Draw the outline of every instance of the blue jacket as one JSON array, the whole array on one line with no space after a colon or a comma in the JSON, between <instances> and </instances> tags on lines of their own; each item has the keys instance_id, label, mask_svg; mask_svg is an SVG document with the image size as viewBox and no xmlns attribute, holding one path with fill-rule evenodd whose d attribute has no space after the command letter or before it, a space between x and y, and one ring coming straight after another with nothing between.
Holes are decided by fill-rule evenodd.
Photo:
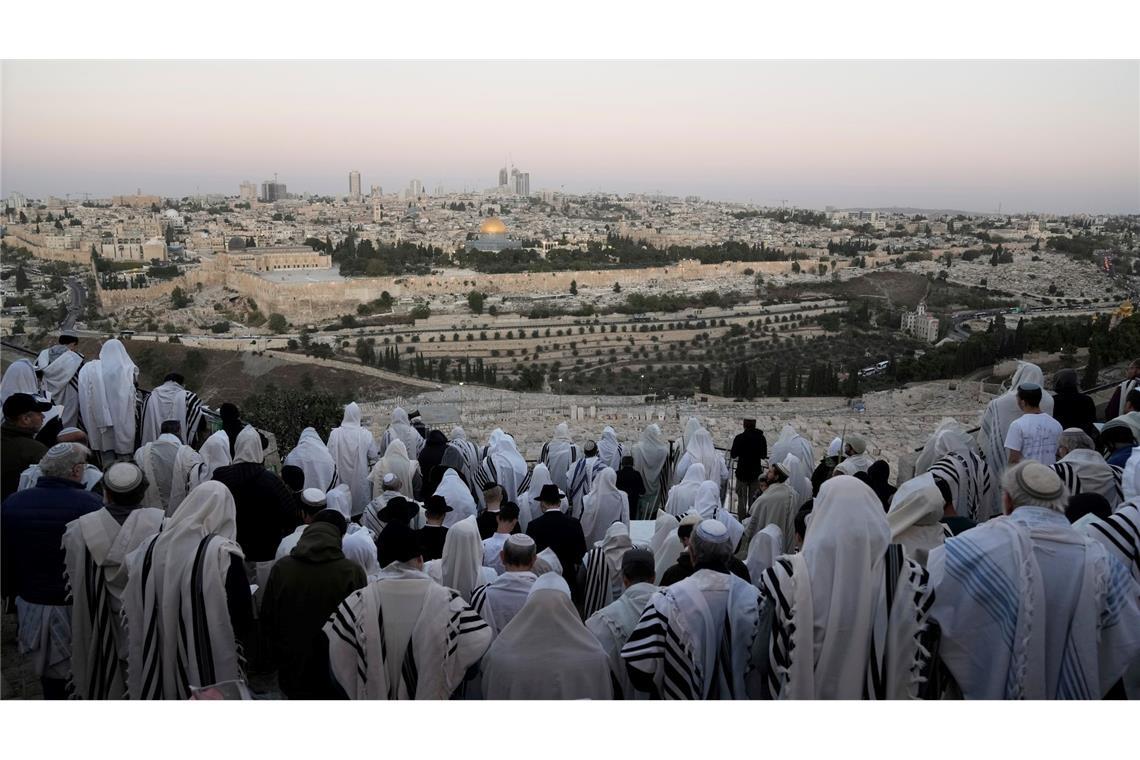
<instances>
[{"instance_id":1,"label":"blue jacket","mask_svg":"<svg viewBox=\"0 0 1140 760\"><path fill-rule=\"evenodd\" d=\"M28 602L47 605L65 605L67 597L64 578L65 553L62 547L62 538L68 523L86 514L101 509L103 505L99 497L85 490L82 484L66 479L45 476L40 478L35 487L12 494L0 506L0 536L2 543L4 593L17 595Z\"/></svg>"}]
</instances>

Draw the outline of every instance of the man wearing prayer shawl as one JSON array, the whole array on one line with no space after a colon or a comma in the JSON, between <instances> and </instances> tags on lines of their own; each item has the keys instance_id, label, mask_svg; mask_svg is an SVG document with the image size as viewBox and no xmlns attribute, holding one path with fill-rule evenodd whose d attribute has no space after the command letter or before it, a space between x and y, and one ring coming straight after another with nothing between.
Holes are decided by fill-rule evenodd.
<instances>
[{"instance_id":1,"label":"man wearing prayer shawl","mask_svg":"<svg viewBox=\"0 0 1140 760\"><path fill-rule=\"evenodd\" d=\"M580 522L575 518L562 512L560 508L563 496L553 484L548 484L543 489L539 497L543 512L539 517L531 520L526 533L535 540L540 552L548 548L553 549L562 568L563 576L572 587L578 587L578 569L588 548L584 536Z\"/></svg>"},{"instance_id":2,"label":"man wearing prayer shawl","mask_svg":"<svg viewBox=\"0 0 1140 760\"><path fill-rule=\"evenodd\" d=\"M1063 431L1058 443L1057 454L1059 459L1052 467L1064 484L1069 494L1096 493L1104 497L1112 511L1123 499L1121 481L1123 470L1107 463L1094 448L1093 440L1079 428L1071 428Z\"/></svg>"},{"instance_id":3,"label":"man wearing prayer shawl","mask_svg":"<svg viewBox=\"0 0 1140 760\"><path fill-rule=\"evenodd\" d=\"M481 460L478 448L472 441L468 440L464 430L460 425L452 428L450 439L441 459L441 465L452 468L458 472L471 491L473 498L482 505L481 492L475 485L475 476Z\"/></svg>"},{"instance_id":4,"label":"man wearing prayer shawl","mask_svg":"<svg viewBox=\"0 0 1140 760\"><path fill-rule=\"evenodd\" d=\"M552 475L553 481L562 492L567 492L569 488L568 473L571 468L582 456L581 449L572 442L567 423L562 422L555 427L552 439L544 445L539 457L539 462L545 465Z\"/></svg>"},{"instance_id":5,"label":"man wearing prayer shawl","mask_svg":"<svg viewBox=\"0 0 1140 760\"><path fill-rule=\"evenodd\" d=\"M72 693L80 699L120 699L126 696L127 636L122 616L123 599L127 582L126 556L158 533L164 518L163 510L140 506L148 487L141 470L132 463L115 463L108 469L104 481L105 507L69 523L63 537L63 546L66 556L66 577L71 597L71 649Z\"/></svg>"},{"instance_id":6,"label":"man wearing prayer shawl","mask_svg":"<svg viewBox=\"0 0 1140 760\"><path fill-rule=\"evenodd\" d=\"M234 460L231 465L217 469L213 479L223 484L232 495L235 505L235 537L241 548L246 561L252 563L272 563L280 540L294 529L298 521L296 501L293 494L278 476L264 467L264 455L258 430L248 425L237 437ZM263 572L268 573L268 565Z\"/></svg>"},{"instance_id":7,"label":"man wearing prayer shawl","mask_svg":"<svg viewBox=\"0 0 1140 760\"><path fill-rule=\"evenodd\" d=\"M71 427L79 425L80 408L80 386L77 379L85 357L78 352L78 339L73 335L61 334L57 345L41 351L33 366L35 371L40 373L39 388L54 404L64 407L61 416L63 427ZM83 426L90 431L90 424L85 421ZM26 391L35 396L36 392Z\"/></svg>"},{"instance_id":8,"label":"man wearing prayer shawl","mask_svg":"<svg viewBox=\"0 0 1140 760\"><path fill-rule=\"evenodd\" d=\"M573 605L569 587L560 576L549 572L535 581L521 610L502 630L488 651L482 665L482 691L486 699L538 700L613 699L613 690L608 657L598 641L584 625Z\"/></svg>"},{"instance_id":9,"label":"man wearing prayer shawl","mask_svg":"<svg viewBox=\"0 0 1140 760\"><path fill-rule=\"evenodd\" d=\"M519 493L525 491L524 483L527 475L527 463L516 447L513 437L503 432L501 428L495 428L489 437L489 443L475 476L475 484L480 492L493 482L504 488L504 500L518 502Z\"/></svg>"},{"instance_id":10,"label":"man wearing prayer shawl","mask_svg":"<svg viewBox=\"0 0 1140 760\"><path fill-rule=\"evenodd\" d=\"M1130 392L1138 387L1140 380L1140 359L1135 359L1128 366L1124 380L1118 384L1105 408L1105 420L1111 420L1125 413L1125 402Z\"/></svg>"},{"instance_id":11,"label":"man wearing prayer shawl","mask_svg":"<svg viewBox=\"0 0 1140 760\"><path fill-rule=\"evenodd\" d=\"M783 461L789 453L795 455L803 465L805 472L810 472L816 463L811 445L803 436L799 435L795 427L790 424L785 424L770 451L770 461Z\"/></svg>"},{"instance_id":12,"label":"man wearing prayer shawl","mask_svg":"<svg viewBox=\"0 0 1140 760\"><path fill-rule=\"evenodd\" d=\"M304 488L316 488L326 492L336 486L337 472L336 464L326 445L314 428L307 427L301 432L296 446L288 453L283 461L283 465L300 467L304 473Z\"/></svg>"},{"instance_id":13,"label":"man wearing prayer shawl","mask_svg":"<svg viewBox=\"0 0 1140 760\"><path fill-rule=\"evenodd\" d=\"M664 506L665 497L668 490L668 473L665 466L670 450L669 443L665 439L659 426L655 423L647 426L642 432L639 440L633 447L634 467L641 476L646 491L636 506L638 517L653 514L655 510ZM631 512L636 507L631 503Z\"/></svg>"},{"instance_id":14,"label":"man wearing prayer shawl","mask_svg":"<svg viewBox=\"0 0 1140 760\"><path fill-rule=\"evenodd\" d=\"M989 505L987 509L978 508L979 517L972 518L980 521L1002 513L1000 490L996 487L1007 465L1008 459L1005 443L1009 428L1013 421L1023 415L1018 403L1017 392L1018 387L1025 384L1034 384L1040 387L1044 386L1044 376L1038 365L1020 361L1007 391L989 402L983 415L978 441L984 459L989 468L994 487L990 489ZM1040 408L1041 413L1051 415L1053 411L1053 397L1043 393ZM960 516L966 514L959 511Z\"/></svg>"},{"instance_id":15,"label":"man wearing prayer shawl","mask_svg":"<svg viewBox=\"0 0 1140 760\"><path fill-rule=\"evenodd\" d=\"M134 460L143 473L149 486L144 498L144 506L166 511L171 499L175 459L183 445L177 433L178 422L172 420L163 423L161 434L155 439L145 444L135 451Z\"/></svg>"},{"instance_id":16,"label":"man wearing prayer shawl","mask_svg":"<svg viewBox=\"0 0 1140 760\"><path fill-rule=\"evenodd\" d=\"M621 657L621 649L627 642L651 597L658 589L655 583L655 562L653 554L645 549L634 548L625 551L621 558L620 569L622 592L614 601L590 615L585 622L586 626L599 642L609 658L611 673L615 687L615 698L649 700L649 693L635 689L629 679L627 669Z\"/></svg>"},{"instance_id":17,"label":"man wearing prayer shawl","mask_svg":"<svg viewBox=\"0 0 1140 760\"><path fill-rule=\"evenodd\" d=\"M623 454L623 449L617 438L615 430L610 426L606 426L603 430L601 437L597 442L598 448L598 458L605 466L611 468L616 472L620 467Z\"/></svg>"},{"instance_id":18,"label":"man wearing prayer shawl","mask_svg":"<svg viewBox=\"0 0 1140 760\"><path fill-rule=\"evenodd\" d=\"M1086 534L1101 543L1109 555L1119 560L1128 570L1133 580L1140 584L1140 513L1134 495L1133 499L1119 506L1116 512L1103 520L1095 522L1085 527ZM1136 658L1123 677L1126 695L1130 699L1140 699L1140 658Z\"/></svg>"},{"instance_id":19,"label":"man wearing prayer shawl","mask_svg":"<svg viewBox=\"0 0 1140 760\"><path fill-rule=\"evenodd\" d=\"M450 589L457 591L465 602L471 603L472 592L476 588L494 580L497 574L493 569L483 566L483 548L474 516L470 515L449 528L446 534L441 559L425 562L424 570L433 580Z\"/></svg>"},{"instance_id":20,"label":"man wearing prayer shawl","mask_svg":"<svg viewBox=\"0 0 1140 760\"><path fill-rule=\"evenodd\" d=\"M794 544L794 519L800 505L800 498L787 482L790 469L785 462L776 462L769 467L765 477L766 486L763 492L751 505L750 514L742 536L737 554L739 558L747 557L750 542L753 536L769 524L774 524L779 528L784 538L784 543L780 553L792 553Z\"/></svg>"},{"instance_id":21,"label":"man wearing prayer shawl","mask_svg":"<svg viewBox=\"0 0 1140 760\"><path fill-rule=\"evenodd\" d=\"M630 681L635 688L663 699L743 699L759 697L761 691L756 669L765 657L761 630L760 595L756 587L729 573L726 566L734 548L727 528L717 520L704 520L693 530L689 550L695 571L691 576L653 594L621 653Z\"/></svg>"},{"instance_id":22,"label":"man wearing prayer shawl","mask_svg":"<svg viewBox=\"0 0 1140 760\"><path fill-rule=\"evenodd\" d=\"M674 565L685 548L678 535L678 528L679 522L677 518L663 511L659 511L655 522L653 535L650 541L650 547L655 559L656 582L660 582L665 573Z\"/></svg>"},{"instance_id":23,"label":"man wearing prayer shawl","mask_svg":"<svg viewBox=\"0 0 1140 760\"><path fill-rule=\"evenodd\" d=\"M415 507L413 514L406 521L414 530L423 527L424 519L422 507L419 503L406 500L402 493L402 482L393 474L387 474L381 480L382 491L369 504L362 515L361 524L375 535L379 535L388 522L384 516L386 507L396 499Z\"/></svg>"},{"instance_id":24,"label":"man wearing prayer shawl","mask_svg":"<svg viewBox=\"0 0 1140 760\"><path fill-rule=\"evenodd\" d=\"M584 588L583 601L583 618L588 617L598 610L616 600L621 594L623 588L620 570L622 556L633 546L627 525L615 521L606 531L603 538L594 543L583 559Z\"/></svg>"},{"instance_id":25,"label":"man wearing prayer shawl","mask_svg":"<svg viewBox=\"0 0 1140 760\"><path fill-rule=\"evenodd\" d=\"M396 439L389 444L384 453L372 468L369 478L371 485L369 497L373 498L382 492L382 479L386 474L395 474L402 484L401 493L406 499L411 499L422 488L422 477L418 462L410 458L402 440Z\"/></svg>"},{"instance_id":26,"label":"man wearing prayer shawl","mask_svg":"<svg viewBox=\"0 0 1140 760\"><path fill-rule=\"evenodd\" d=\"M423 572L423 563L415 533L405 525L390 523L378 538L382 571L380 578L348 596L328 619L323 629L328 641L331 674L349 699L448 699L461 684L467 669L479 661L490 645L493 634L487 623L453 590L439 585Z\"/></svg>"},{"instance_id":27,"label":"man wearing prayer shawl","mask_svg":"<svg viewBox=\"0 0 1140 760\"><path fill-rule=\"evenodd\" d=\"M720 488L714 481L705 480L699 487L693 509L704 519L716 519L727 527L734 550L738 544L744 532L744 527L731 511L725 508Z\"/></svg>"},{"instance_id":28,"label":"man wearing prayer shawl","mask_svg":"<svg viewBox=\"0 0 1140 760\"><path fill-rule=\"evenodd\" d=\"M183 387L184 379L180 373L171 373L165 376L163 384L152 390L145 401L141 428L140 443L144 445L156 439L161 433L161 424L168 420L176 420L179 424L179 437L183 443L194 443L202 417L201 401L197 395Z\"/></svg>"},{"instance_id":29,"label":"man wearing prayer shawl","mask_svg":"<svg viewBox=\"0 0 1140 760\"><path fill-rule=\"evenodd\" d=\"M131 699L188 699L191 686L200 687L244 678L241 651L253 641L252 601L241 549L236 541L237 527L234 499L222 482L204 482L188 495L157 536L143 543L127 557L128 577L124 605L128 636L127 688Z\"/></svg>"},{"instance_id":30,"label":"man wearing prayer shawl","mask_svg":"<svg viewBox=\"0 0 1140 760\"><path fill-rule=\"evenodd\" d=\"M1064 516L1068 495L1055 471L1033 460L1008 468L1002 476L1003 516L958 535L930 553L928 565L937 594L931 615L942 628L941 658L965 698L1024 698L1028 699L1103 698L1140 654L1140 586L1100 543L1073 529Z\"/></svg>"},{"instance_id":31,"label":"man wearing prayer shawl","mask_svg":"<svg viewBox=\"0 0 1140 760\"><path fill-rule=\"evenodd\" d=\"M944 515L945 500L932 475L924 473L902 484L895 493L886 517L891 531L891 542L902 546L907 557L925 565L930 551L942 545L947 535L947 530L941 521Z\"/></svg>"},{"instance_id":32,"label":"man wearing prayer shawl","mask_svg":"<svg viewBox=\"0 0 1140 760\"><path fill-rule=\"evenodd\" d=\"M341 425L330 432L327 448L335 463L339 482L348 484L352 495L352 517L361 514L371 498L369 482L369 468L379 455L371 432L361 426L361 415L359 407L354 401L346 405Z\"/></svg>"},{"instance_id":33,"label":"man wearing prayer shawl","mask_svg":"<svg viewBox=\"0 0 1140 760\"><path fill-rule=\"evenodd\" d=\"M551 474L545 464L537 463L529 479L527 492L520 494L519 502L520 512L520 529L525 532L531 520L536 519L542 514L542 506L539 498L543 488L553 483ZM569 505L564 494L561 505L562 512L569 512Z\"/></svg>"},{"instance_id":34,"label":"man wearing prayer shawl","mask_svg":"<svg viewBox=\"0 0 1140 760\"><path fill-rule=\"evenodd\" d=\"M697 491L706 478L705 466L698 462L688 468L682 481L670 489L665 506L665 512L679 518L692 509L695 503Z\"/></svg>"},{"instance_id":35,"label":"man wearing prayer shawl","mask_svg":"<svg viewBox=\"0 0 1140 760\"><path fill-rule=\"evenodd\" d=\"M135 452L136 417L136 385L138 370L120 340L112 339L105 342L100 350L99 359L84 366L80 373L78 407L93 450L101 452L110 452L119 457L127 456ZM65 407L64 419L66 425L67 412Z\"/></svg>"},{"instance_id":36,"label":"man wearing prayer shawl","mask_svg":"<svg viewBox=\"0 0 1140 760\"><path fill-rule=\"evenodd\" d=\"M846 438L844 448L845 458L835 468L835 474L853 475L858 472L866 473L874 462L874 458L866 453L867 443L863 437L856 434L849 434Z\"/></svg>"},{"instance_id":37,"label":"man wearing prayer shawl","mask_svg":"<svg viewBox=\"0 0 1140 760\"><path fill-rule=\"evenodd\" d=\"M537 555L535 541L524 534L515 534L507 537L500 552L500 558L504 571L492 581L475 589L472 595L472 607L487 621L496 637L518 613L526 602L527 596L537 577L533 570Z\"/></svg>"},{"instance_id":38,"label":"man wearing prayer shawl","mask_svg":"<svg viewBox=\"0 0 1140 760\"><path fill-rule=\"evenodd\" d=\"M418 457L418 467L423 479L421 488L417 495L421 499L433 493L438 485L443 472L442 462L444 454L448 447L448 440L442 431L434 429L428 433L424 447Z\"/></svg>"},{"instance_id":39,"label":"man wearing prayer shawl","mask_svg":"<svg viewBox=\"0 0 1140 760\"><path fill-rule=\"evenodd\" d=\"M30 359L18 359L9 365L7 369L0 378L0 405L14 393L22 393L35 396L40 393L39 383L36 377L34 367Z\"/></svg>"},{"instance_id":40,"label":"man wearing prayer shawl","mask_svg":"<svg viewBox=\"0 0 1140 760\"><path fill-rule=\"evenodd\" d=\"M616 522L624 524L628 530L630 520L629 507L625 494L616 487L616 473L607 466L596 477L591 492L584 497L582 515L580 520L587 545L592 545L602 540L610 526Z\"/></svg>"},{"instance_id":41,"label":"man wearing prayer shawl","mask_svg":"<svg viewBox=\"0 0 1140 760\"><path fill-rule=\"evenodd\" d=\"M402 440L405 445L406 454L411 458L417 458L425 445L425 441L422 435L410 424L407 412L399 406L392 410L390 425L381 437L378 449L378 455L382 456L386 451L389 444L395 440Z\"/></svg>"},{"instance_id":42,"label":"man wearing prayer shawl","mask_svg":"<svg viewBox=\"0 0 1140 760\"><path fill-rule=\"evenodd\" d=\"M598 455L597 445L592 441L588 441L585 448L585 456L573 464L567 475L569 488L565 493L573 515L580 516L585 496L590 493L595 478L605 467Z\"/></svg>"},{"instance_id":43,"label":"man wearing prayer shawl","mask_svg":"<svg viewBox=\"0 0 1140 760\"><path fill-rule=\"evenodd\" d=\"M443 497L451 509L444 518L443 525L448 528L469 517L476 519L477 505L465 483L464 484L456 471L448 468L444 473L435 491L432 496Z\"/></svg>"},{"instance_id":44,"label":"man wearing prayer shawl","mask_svg":"<svg viewBox=\"0 0 1140 760\"><path fill-rule=\"evenodd\" d=\"M890 529L879 499L870 487L851 476L835 475L822 486L814 504L801 553L782 556L762 575L762 591L772 610L771 634L765 643L769 652L766 680L768 696L781 699L893 699L916 698L929 666L929 650L922 642L933 597L925 569L905 556L901 546L890 544Z\"/></svg>"},{"instance_id":45,"label":"man wearing prayer shawl","mask_svg":"<svg viewBox=\"0 0 1140 760\"><path fill-rule=\"evenodd\" d=\"M1140 585L1104 546L1072 528L1064 515L1068 495L1057 473L1032 460L1008 468L1002 476L1003 516L947 540L943 546L931 552L928 564L937 595L931 613L941 628L940 657L964 697L974 699L1102 699L1140 655Z\"/></svg>"},{"instance_id":46,"label":"man wearing prayer shawl","mask_svg":"<svg viewBox=\"0 0 1140 760\"><path fill-rule=\"evenodd\" d=\"M677 483L682 482L689 468L695 464L703 464L705 473L705 479L715 482L718 488L722 489L728 477L728 471L723 454L716 450L711 437L707 430L703 428L693 432L688 441L686 450L678 463L674 473L674 478Z\"/></svg>"},{"instance_id":47,"label":"man wearing prayer shawl","mask_svg":"<svg viewBox=\"0 0 1140 760\"><path fill-rule=\"evenodd\" d=\"M818 493L819 489L826 480L831 477L840 458L842 439L836 436L830 443L824 456L811 474L810 480L813 498Z\"/></svg>"}]
</instances>

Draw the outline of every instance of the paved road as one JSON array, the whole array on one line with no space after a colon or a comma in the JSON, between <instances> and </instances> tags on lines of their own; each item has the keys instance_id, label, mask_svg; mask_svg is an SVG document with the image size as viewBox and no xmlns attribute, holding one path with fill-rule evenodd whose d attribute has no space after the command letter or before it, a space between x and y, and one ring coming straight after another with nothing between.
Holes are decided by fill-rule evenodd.
<instances>
[{"instance_id":1,"label":"paved road","mask_svg":"<svg viewBox=\"0 0 1140 760\"><path fill-rule=\"evenodd\" d=\"M67 286L69 293L69 300L68 311L66 316L60 325L60 330L68 330L72 329L79 316L83 313L85 295L83 286L76 277L70 277L67 282Z\"/></svg>"}]
</instances>

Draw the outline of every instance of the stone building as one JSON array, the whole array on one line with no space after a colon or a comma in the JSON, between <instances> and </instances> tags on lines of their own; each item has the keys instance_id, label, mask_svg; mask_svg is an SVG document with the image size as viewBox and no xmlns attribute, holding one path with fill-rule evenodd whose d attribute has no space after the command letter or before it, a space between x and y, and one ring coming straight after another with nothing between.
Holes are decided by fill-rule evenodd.
<instances>
[{"instance_id":1,"label":"stone building","mask_svg":"<svg viewBox=\"0 0 1140 760\"><path fill-rule=\"evenodd\" d=\"M930 343L936 342L938 338L939 320L932 315L927 313L925 299L919 302L915 312L905 312L902 316L901 326L903 331L918 338Z\"/></svg>"}]
</instances>

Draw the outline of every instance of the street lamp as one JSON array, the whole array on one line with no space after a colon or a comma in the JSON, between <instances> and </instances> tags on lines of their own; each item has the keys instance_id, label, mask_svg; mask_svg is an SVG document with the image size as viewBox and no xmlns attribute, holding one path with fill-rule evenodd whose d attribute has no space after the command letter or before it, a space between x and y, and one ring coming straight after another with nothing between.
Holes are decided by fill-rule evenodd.
<instances>
[{"instance_id":1,"label":"street lamp","mask_svg":"<svg viewBox=\"0 0 1140 760\"><path fill-rule=\"evenodd\" d=\"M559 385L559 408L561 408L562 400L562 388L563 378L559 377L558 381Z\"/></svg>"}]
</instances>

